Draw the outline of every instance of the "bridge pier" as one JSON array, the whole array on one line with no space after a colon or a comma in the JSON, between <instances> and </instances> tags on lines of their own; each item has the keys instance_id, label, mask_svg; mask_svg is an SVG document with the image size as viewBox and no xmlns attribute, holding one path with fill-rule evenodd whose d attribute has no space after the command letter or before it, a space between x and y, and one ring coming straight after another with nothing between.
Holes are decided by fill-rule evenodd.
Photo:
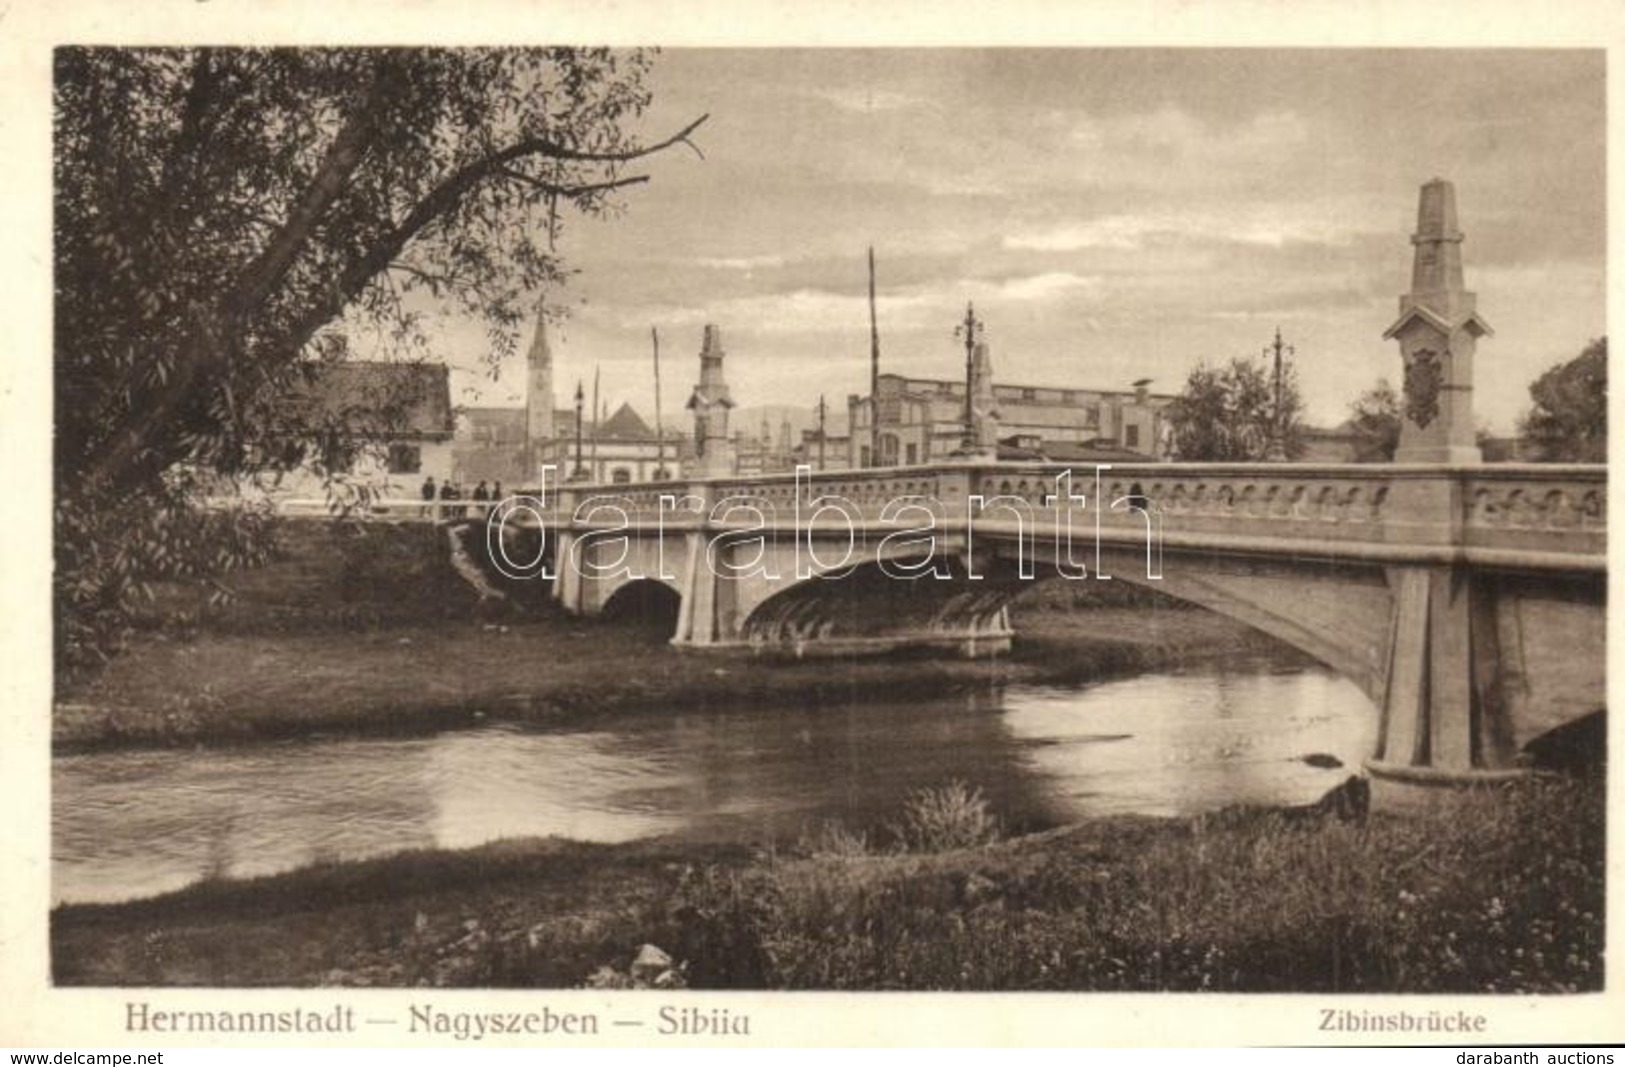
<instances>
[{"instance_id":1,"label":"bridge pier","mask_svg":"<svg viewBox=\"0 0 1625 1067\"><path fill-rule=\"evenodd\" d=\"M1388 573L1394 599L1386 686L1382 702L1382 726L1375 757L1366 762L1374 808L1404 810L1452 801L1474 787L1496 784L1527 773L1517 763L1500 682L1501 672L1493 588L1460 566L1394 568Z\"/></svg>"}]
</instances>

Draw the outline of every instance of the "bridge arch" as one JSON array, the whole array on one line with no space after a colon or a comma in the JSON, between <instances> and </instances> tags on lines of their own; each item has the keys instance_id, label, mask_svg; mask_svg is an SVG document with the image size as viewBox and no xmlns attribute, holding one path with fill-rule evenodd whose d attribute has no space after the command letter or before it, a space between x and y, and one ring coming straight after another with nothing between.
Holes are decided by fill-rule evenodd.
<instances>
[{"instance_id":1,"label":"bridge arch","mask_svg":"<svg viewBox=\"0 0 1625 1067\"><path fill-rule=\"evenodd\" d=\"M1394 597L1386 572L1382 568L1317 561L1294 562L1165 552L1155 579L1149 577L1145 548L1107 545L1099 553L1099 573L1203 608L1235 620L1304 653L1357 684L1380 707L1386 684L1386 659ZM1056 574L1054 545L1028 545L1039 574ZM1005 543L997 551L1012 554L1015 546ZM1078 580L1086 583L1104 581L1097 575ZM1097 559L1091 550L1086 561L1093 565Z\"/></svg>"},{"instance_id":2,"label":"bridge arch","mask_svg":"<svg viewBox=\"0 0 1625 1067\"><path fill-rule=\"evenodd\" d=\"M682 591L673 582L651 577L638 577L622 581L603 601L599 614L608 621L628 622L648 629L659 629L668 635L675 629L681 610Z\"/></svg>"},{"instance_id":3,"label":"bridge arch","mask_svg":"<svg viewBox=\"0 0 1625 1067\"><path fill-rule=\"evenodd\" d=\"M874 547L856 555L867 561L838 577L826 572L807 578L754 583L737 601L738 640L758 646L851 641L891 642L1010 637L1009 605L1037 581L1103 582L1094 573L1083 579L1060 578L1054 543L1025 544L1035 578L1022 581L1015 539L979 537L974 580L962 553L938 557L949 577L902 580L889 576L877 561ZM1383 568L1312 561L1300 562L1168 555L1156 580L1148 577L1145 547L1105 545L1097 559L1103 574L1230 617L1306 654L1355 682L1378 705L1383 701L1394 596ZM918 552L889 552L886 560L918 559ZM1097 561L1091 550L1087 561L1092 570Z\"/></svg>"},{"instance_id":4,"label":"bridge arch","mask_svg":"<svg viewBox=\"0 0 1625 1067\"><path fill-rule=\"evenodd\" d=\"M796 647L812 641L902 644L955 640L969 635L1008 638L1007 594L998 587L1004 578L1003 574L975 583L968 578L963 558L938 552L934 571L910 578L900 576L897 569L924 560L919 550L906 544L890 545L880 542L859 545L851 558L859 562L849 566L813 568L810 577L795 578L792 567L777 583L757 583L739 599L739 640L759 647L780 644Z\"/></svg>"}]
</instances>

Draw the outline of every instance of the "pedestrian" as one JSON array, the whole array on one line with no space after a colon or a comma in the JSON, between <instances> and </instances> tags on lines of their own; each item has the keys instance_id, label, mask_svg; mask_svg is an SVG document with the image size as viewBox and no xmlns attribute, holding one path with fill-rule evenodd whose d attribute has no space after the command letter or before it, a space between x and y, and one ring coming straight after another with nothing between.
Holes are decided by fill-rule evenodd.
<instances>
[{"instance_id":1,"label":"pedestrian","mask_svg":"<svg viewBox=\"0 0 1625 1067\"><path fill-rule=\"evenodd\" d=\"M436 487L435 480L432 475L426 478L421 488L421 498L425 502L422 508L422 515L426 517L430 516L434 510L433 503L436 497Z\"/></svg>"},{"instance_id":2,"label":"pedestrian","mask_svg":"<svg viewBox=\"0 0 1625 1067\"><path fill-rule=\"evenodd\" d=\"M475 505L472 511L474 519L483 519L487 511L486 503L489 499L489 493L485 480L480 480L471 495Z\"/></svg>"}]
</instances>

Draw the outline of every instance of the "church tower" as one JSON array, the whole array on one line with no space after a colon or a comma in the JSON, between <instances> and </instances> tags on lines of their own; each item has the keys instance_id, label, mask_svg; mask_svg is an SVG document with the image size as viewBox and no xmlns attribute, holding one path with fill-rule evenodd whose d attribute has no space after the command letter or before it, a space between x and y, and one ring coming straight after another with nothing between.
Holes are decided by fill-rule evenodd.
<instances>
[{"instance_id":1,"label":"church tower","mask_svg":"<svg viewBox=\"0 0 1625 1067\"><path fill-rule=\"evenodd\" d=\"M536 450L541 443L553 440L557 435L555 417L552 372L552 356L547 337L545 315L545 306L539 306L535 335L527 357L527 382L525 398L526 418L526 449L527 467L534 462Z\"/></svg>"}]
</instances>

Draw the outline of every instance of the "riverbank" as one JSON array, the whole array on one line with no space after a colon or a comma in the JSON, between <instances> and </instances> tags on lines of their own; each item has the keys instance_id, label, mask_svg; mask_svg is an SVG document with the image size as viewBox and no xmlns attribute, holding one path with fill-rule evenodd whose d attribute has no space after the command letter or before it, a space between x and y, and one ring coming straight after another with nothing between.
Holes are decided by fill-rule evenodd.
<instances>
[{"instance_id":1,"label":"riverbank","mask_svg":"<svg viewBox=\"0 0 1625 1067\"><path fill-rule=\"evenodd\" d=\"M794 846L756 849L649 841L611 847L537 840L328 865L246 882L210 882L159 898L118 905L61 907L51 917L53 976L58 985L620 987L650 980L696 988L1565 993L1602 988L1604 793L1602 781L1530 780L1497 789L1465 808L1423 817L1346 819L1332 811L1233 810L1189 819L1110 818L1040 835L984 843L993 819L973 794L942 789L899 817L895 840L869 841L832 827ZM632 967L644 945L658 946L671 960L663 978Z\"/></svg>"},{"instance_id":2,"label":"riverbank","mask_svg":"<svg viewBox=\"0 0 1625 1067\"><path fill-rule=\"evenodd\" d=\"M251 579L230 611L213 618L173 604L123 652L93 674L59 680L52 737L58 753L112 747L248 742L340 733L406 733L458 728L484 721L549 722L651 708L696 709L895 698L900 691L922 698L1005 684L1068 684L1144 670L1181 668L1253 657L1295 663L1296 655L1242 625L1212 614L1169 607L1074 603L1082 594L1059 585L1037 589L1014 608L1017 639L1009 656L974 660L902 655L804 660L770 659L742 650L691 651L671 648L665 619L575 619L544 603L493 618L436 562L434 542L402 548L401 540L424 536L412 529L385 541L394 550L370 554L340 540L323 564L315 549Z\"/></svg>"}]
</instances>

